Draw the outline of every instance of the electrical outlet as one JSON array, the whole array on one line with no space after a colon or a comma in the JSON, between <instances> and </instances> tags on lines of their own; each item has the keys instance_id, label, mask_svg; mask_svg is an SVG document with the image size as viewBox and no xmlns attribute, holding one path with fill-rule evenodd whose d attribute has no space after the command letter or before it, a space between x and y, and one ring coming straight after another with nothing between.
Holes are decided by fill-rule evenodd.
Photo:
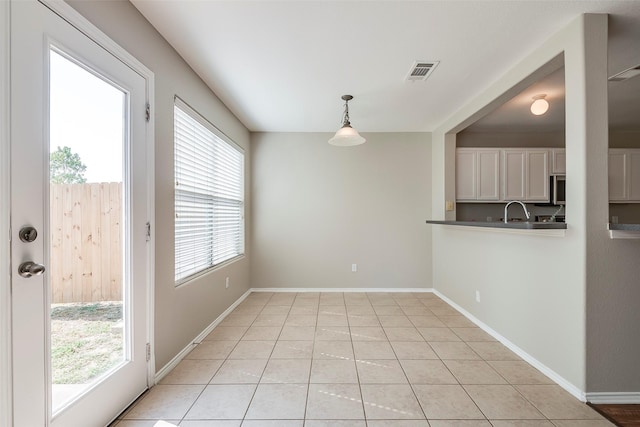
<instances>
[{"instance_id":1,"label":"electrical outlet","mask_svg":"<svg viewBox=\"0 0 640 427\"><path fill-rule=\"evenodd\" d=\"M445 206L446 211L453 211L454 209L454 205L453 201L446 201Z\"/></svg>"},{"instance_id":2,"label":"electrical outlet","mask_svg":"<svg viewBox=\"0 0 640 427\"><path fill-rule=\"evenodd\" d=\"M480 291L478 290L475 291L475 296L476 302L480 303L481 300L480 295Z\"/></svg>"},{"instance_id":3,"label":"electrical outlet","mask_svg":"<svg viewBox=\"0 0 640 427\"><path fill-rule=\"evenodd\" d=\"M356 271L357 273L357 264L352 264L351 269L351 271L355 273Z\"/></svg>"},{"instance_id":4,"label":"electrical outlet","mask_svg":"<svg viewBox=\"0 0 640 427\"><path fill-rule=\"evenodd\" d=\"M229 288L230 282L229 277L226 277L225 288Z\"/></svg>"}]
</instances>

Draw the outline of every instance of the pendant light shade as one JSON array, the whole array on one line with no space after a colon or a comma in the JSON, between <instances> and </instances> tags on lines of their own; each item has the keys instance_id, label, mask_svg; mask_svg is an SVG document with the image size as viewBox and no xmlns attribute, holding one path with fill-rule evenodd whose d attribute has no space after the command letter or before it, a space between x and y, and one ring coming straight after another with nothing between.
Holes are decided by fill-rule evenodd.
<instances>
[{"instance_id":1,"label":"pendant light shade","mask_svg":"<svg viewBox=\"0 0 640 427\"><path fill-rule=\"evenodd\" d=\"M360 135L356 130L349 125L345 125L339 129L333 137L328 141L330 145L341 146L352 146L359 145L367 141L366 139Z\"/></svg>"},{"instance_id":2,"label":"pendant light shade","mask_svg":"<svg viewBox=\"0 0 640 427\"><path fill-rule=\"evenodd\" d=\"M540 94L542 95L537 95L533 97L534 100L530 108L532 114L537 115L543 115L548 111L549 105L548 101L545 98L547 94Z\"/></svg>"},{"instance_id":3,"label":"pendant light shade","mask_svg":"<svg viewBox=\"0 0 640 427\"><path fill-rule=\"evenodd\" d=\"M349 119L348 102L354 97L350 95L343 95L342 98L345 102L345 109L343 116L342 126L328 142L332 145L339 146L352 146L359 145L367 141L353 128L351 126Z\"/></svg>"}]
</instances>

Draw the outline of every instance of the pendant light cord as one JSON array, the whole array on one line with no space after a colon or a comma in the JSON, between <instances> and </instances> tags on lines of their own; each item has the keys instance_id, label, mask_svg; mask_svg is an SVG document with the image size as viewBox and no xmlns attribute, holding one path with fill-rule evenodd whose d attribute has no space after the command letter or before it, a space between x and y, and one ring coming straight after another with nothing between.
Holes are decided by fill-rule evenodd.
<instances>
[{"instance_id":1,"label":"pendant light cord","mask_svg":"<svg viewBox=\"0 0 640 427\"><path fill-rule=\"evenodd\" d=\"M342 125L345 126L350 126L349 112L348 105L348 100L345 100L345 112L344 110Z\"/></svg>"}]
</instances>

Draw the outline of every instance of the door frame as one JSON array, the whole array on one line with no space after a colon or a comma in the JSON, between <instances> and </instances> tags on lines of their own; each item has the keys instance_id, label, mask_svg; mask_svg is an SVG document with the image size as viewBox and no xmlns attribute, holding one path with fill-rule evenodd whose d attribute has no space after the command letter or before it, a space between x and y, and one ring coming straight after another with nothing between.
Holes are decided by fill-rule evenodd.
<instances>
[{"instance_id":1,"label":"door frame","mask_svg":"<svg viewBox=\"0 0 640 427\"><path fill-rule=\"evenodd\" d=\"M12 352L11 343L10 256L10 97L10 66L9 62L10 42L10 2L0 1L0 28L5 29L0 31L0 85L0 206L0 249L0 314L0 331L6 332L0 336L0 425L11 426L13 421L12 412L12 371L11 356Z\"/></svg>"},{"instance_id":2,"label":"door frame","mask_svg":"<svg viewBox=\"0 0 640 427\"><path fill-rule=\"evenodd\" d=\"M0 205L5 207L0 210L0 272L0 313L0 330L10 332L0 337L0 407L0 425L11 426L13 421L12 384L11 294L10 289L11 278L10 245L11 232L10 227L10 178L11 174L10 155L10 83L10 13L11 1L0 1L0 23L5 30L0 32L0 44L1 48L0 64ZM147 334L146 341L149 346L149 360L147 364L147 384L151 388L155 383L154 328L155 240L155 163L154 136L155 124L153 111L151 111L146 130L147 204L147 220L150 226L147 250ZM154 106L154 73L63 0L38 0L108 52L121 61L145 79L147 101L152 110Z\"/></svg>"}]
</instances>

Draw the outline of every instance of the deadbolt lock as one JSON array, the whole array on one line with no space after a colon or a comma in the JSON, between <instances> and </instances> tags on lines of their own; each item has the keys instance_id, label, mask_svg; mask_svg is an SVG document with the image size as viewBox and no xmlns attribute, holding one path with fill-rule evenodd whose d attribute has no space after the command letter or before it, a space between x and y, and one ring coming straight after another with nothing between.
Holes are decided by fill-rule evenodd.
<instances>
[{"instance_id":1,"label":"deadbolt lock","mask_svg":"<svg viewBox=\"0 0 640 427\"><path fill-rule=\"evenodd\" d=\"M27 243L34 242L36 239L38 234L36 229L34 227L30 226L24 226L19 232L19 237L21 241Z\"/></svg>"}]
</instances>

